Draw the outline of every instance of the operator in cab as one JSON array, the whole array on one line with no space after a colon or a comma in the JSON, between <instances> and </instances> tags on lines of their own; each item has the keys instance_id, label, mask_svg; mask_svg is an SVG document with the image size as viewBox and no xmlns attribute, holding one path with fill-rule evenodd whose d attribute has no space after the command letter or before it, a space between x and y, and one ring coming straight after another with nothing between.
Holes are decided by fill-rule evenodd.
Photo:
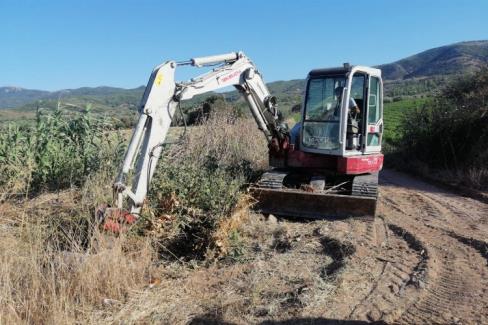
<instances>
[{"instance_id":1,"label":"operator in cab","mask_svg":"<svg viewBox=\"0 0 488 325\"><path fill-rule=\"evenodd\" d=\"M353 114L353 112L356 117L360 112L360 109L352 96L350 96L349 101L349 106L348 104L349 112L347 113ZM340 106L341 101L341 99L344 87L340 86L334 89L337 100L338 106ZM338 110L340 110L340 107L339 108Z\"/></svg>"},{"instance_id":2,"label":"operator in cab","mask_svg":"<svg viewBox=\"0 0 488 325\"><path fill-rule=\"evenodd\" d=\"M335 104L332 109L325 109L321 119L325 121L338 121L340 118L341 104L342 100L342 96L344 88L343 86L338 86L333 89L333 93ZM350 96L349 100L347 116L348 124L348 129L353 133L357 134L359 130L359 123L358 121L361 110L352 96ZM290 142L298 147L299 145L299 136L301 129L301 123L296 123L290 132ZM336 128L335 124L333 127Z\"/></svg>"}]
</instances>

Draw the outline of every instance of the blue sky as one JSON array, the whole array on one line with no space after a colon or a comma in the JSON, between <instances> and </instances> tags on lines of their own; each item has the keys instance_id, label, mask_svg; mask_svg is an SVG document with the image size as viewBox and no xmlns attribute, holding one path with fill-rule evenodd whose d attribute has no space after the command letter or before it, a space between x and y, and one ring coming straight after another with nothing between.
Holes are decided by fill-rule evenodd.
<instances>
[{"instance_id":1,"label":"blue sky","mask_svg":"<svg viewBox=\"0 0 488 325\"><path fill-rule=\"evenodd\" d=\"M0 86L8 85L47 90L105 85L130 88L145 84L152 69L157 64L168 59L184 60L193 57L242 50L253 59L263 73L266 81L285 80L304 77L311 68L334 66L347 62L354 64L374 65L391 62L427 49L460 41L488 39L488 1L424 1L416 0L402 1L386 0L314 1L310 0L288 1L243 0L210 1L143 1L104 0L96 1L44 1L0 0ZM185 79L197 73L186 67L178 76Z\"/></svg>"}]
</instances>

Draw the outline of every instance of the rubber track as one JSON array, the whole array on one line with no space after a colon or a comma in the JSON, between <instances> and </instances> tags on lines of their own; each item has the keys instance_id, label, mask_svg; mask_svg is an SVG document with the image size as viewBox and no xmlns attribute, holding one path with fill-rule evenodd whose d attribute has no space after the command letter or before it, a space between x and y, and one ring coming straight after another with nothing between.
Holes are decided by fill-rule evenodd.
<instances>
[{"instance_id":1,"label":"rubber track","mask_svg":"<svg viewBox=\"0 0 488 325\"><path fill-rule=\"evenodd\" d=\"M273 171L266 172L262 175L258 182L254 185L257 187L263 188L278 189L282 189L283 187L283 181L286 176L288 173L283 171L275 170L271 170Z\"/></svg>"},{"instance_id":2,"label":"rubber track","mask_svg":"<svg viewBox=\"0 0 488 325\"><path fill-rule=\"evenodd\" d=\"M352 190L351 194L355 196L360 196L377 198L378 194L378 173L373 173L375 174L359 175L354 177L352 183Z\"/></svg>"}]
</instances>

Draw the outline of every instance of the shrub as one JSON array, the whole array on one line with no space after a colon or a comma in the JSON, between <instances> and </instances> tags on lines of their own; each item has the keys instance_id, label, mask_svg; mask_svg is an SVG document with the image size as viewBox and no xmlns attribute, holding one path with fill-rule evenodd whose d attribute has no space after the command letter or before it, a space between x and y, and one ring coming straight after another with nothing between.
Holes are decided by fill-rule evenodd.
<instances>
[{"instance_id":1,"label":"shrub","mask_svg":"<svg viewBox=\"0 0 488 325\"><path fill-rule=\"evenodd\" d=\"M0 133L0 187L3 191L3 196L10 192L23 192L27 187L31 180L31 174L34 163L34 155L31 131L24 130L16 125L8 125L8 127Z\"/></svg>"},{"instance_id":2,"label":"shrub","mask_svg":"<svg viewBox=\"0 0 488 325\"><path fill-rule=\"evenodd\" d=\"M61 110L45 113L38 110L35 128L21 128L10 125L0 135L0 187L6 192L24 192L33 191L38 192L44 189L58 190L74 186L81 186L90 174L108 166L116 166L123 155L124 149L122 139L116 132L110 132L111 126L92 118L88 107L85 111L74 116L65 115Z\"/></svg>"},{"instance_id":3,"label":"shrub","mask_svg":"<svg viewBox=\"0 0 488 325\"><path fill-rule=\"evenodd\" d=\"M238 261L243 249L238 230L249 205L242 194L248 182L254 178L254 170L266 166L266 143L252 120L237 119L232 115L212 115L203 125L190 128L179 145L175 145L165 151L158 168L150 193L150 207L143 212L147 223L142 222L140 228L118 237L101 234L93 220L94 207L108 199L115 166L122 155L122 138L112 132L108 133L105 125L91 119L89 112L69 118L61 113L39 115L36 128L26 129L11 126L0 136L1 168L10 174L0 174L2 190L9 184L24 181L25 185L22 189L37 188L37 196L0 202L3 217L0 221L2 240L0 244L0 323L90 323L105 317L125 304L133 293L151 284L158 271L157 253L166 257L190 260L217 256L209 253L217 251L228 254L232 260ZM138 236L139 229L148 237ZM46 192L52 188L56 193Z\"/></svg>"},{"instance_id":4,"label":"shrub","mask_svg":"<svg viewBox=\"0 0 488 325\"><path fill-rule=\"evenodd\" d=\"M463 77L444 88L435 98L432 102L422 108L411 110L404 120L402 127L404 131L402 145L409 157L414 157L426 163L431 167L473 174L473 169L481 171L476 175L487 175L482 171L488 169L488 150L486 146L488 139L488 68L473 75ZM479 183L487 184L488 179Z\"/></svg>"},{"instance_id":5,"label":"shrub","mask_svg":"<svg viewBox=\"0 0 488 325\"><path fill-rule=\"evenodd\" d=\"M214 245L211 239L215 231L223 220L229 217L246 187L258 174L257 170L266 166L267 150L264 138L257 129L254 122L248 119L236 119L233 114L214 114L200 126L191 128L183 142L166 151L159 164L150 193L150 199L152 203L153 223L162 217L165 221L162 235L163 255L187 259L192 258L203 259L207 254L207 249Z\"/></svg>"}]
</instances>

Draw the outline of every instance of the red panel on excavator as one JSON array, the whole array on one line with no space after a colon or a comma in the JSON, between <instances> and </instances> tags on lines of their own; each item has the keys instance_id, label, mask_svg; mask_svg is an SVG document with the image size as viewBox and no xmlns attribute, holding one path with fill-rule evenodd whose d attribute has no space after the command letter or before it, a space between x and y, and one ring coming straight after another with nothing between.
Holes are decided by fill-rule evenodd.
<instances>
[{"instance_id":1,"label":"red panel on excavator","mask_svg":"<svg viewBox=\"0 0 488 325\"><path fill-rule=\"evenodd\" d=\"M313 168L324 169L332 171L336 171L341 174L354 175L377 172L381 170L383 165L383 154L380 153L376 154L362 155L346 157L309 153L295 150L293 150L293 147L288 151L286 156L277 157L270 155L269 159L270 166L281 168L287 167L298 168Z\"/></svg>"},{"instance_id":2,"label":"red panel on excavator","mask_svg":"<svg viewBox=\"0 0 488 325\"><path fill-rule=\"evenodd\" d=\"M342 157L338 157L337 166L338 173L353 175L358 174L369 173L373 173L377 172L381 170L383 165L383 154L373 154L369 155L360 156Z\"/></svg>"},{"instance_id":3,"label":"red panel on excavator","mask_svg":"<svg viewBox=\"0 0 488 325\"><path fill-rule=\"evenodd\" d=\"M303 168L318 168L332 170L336 169L337 163L337 157L335 156L309 153L302 151L295 150L291 150L287 152L286 167Z\"/></svg>"}]
</instances>

